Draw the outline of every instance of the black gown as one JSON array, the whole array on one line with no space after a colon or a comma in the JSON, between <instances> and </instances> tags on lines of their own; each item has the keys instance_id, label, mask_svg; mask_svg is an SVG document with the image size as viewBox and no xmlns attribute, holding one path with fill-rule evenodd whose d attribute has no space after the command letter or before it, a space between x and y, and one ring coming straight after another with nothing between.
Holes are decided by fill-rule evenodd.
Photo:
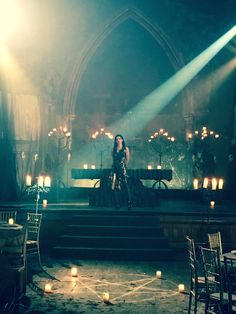
<instances>
[{"instance_id":1,"label":"black gown","mask_svg":"<svg viewBox=\"0 0 236 314\"><path fill-rule=\"evenodd\" d=\"M130 193L128 185L127 167L126 162L126 148L122 148L121 150L113 152L113 156L112 175L112 188L115 192L116 196L116 203L118 206L121 201L121 197L118 197L118 192L124 192L124 195L123 195L126 199L128 203L129 206L130 204Z\"/></svg>"}]
</instances>

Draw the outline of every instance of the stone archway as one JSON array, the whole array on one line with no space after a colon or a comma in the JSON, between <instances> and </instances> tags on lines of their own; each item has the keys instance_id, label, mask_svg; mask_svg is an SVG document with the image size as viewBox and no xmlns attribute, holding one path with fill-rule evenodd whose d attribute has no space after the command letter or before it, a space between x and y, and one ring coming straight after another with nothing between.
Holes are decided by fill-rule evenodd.
<instances>
[{"instance_id":1,"label":"stone archway","mask_svg":"<svg viewBox=\"0 0 236 314\"><path fill-rule=\"evenodd\" d=\"M63 113L64 117L70 117L74 115L75 111L76 100L82 76L90 60L98 48L106 37L117 27L124 22L129 19L133 20L143 27L146 31L150 33L153 38L162 48L165 52L169 59L171 64L176 71L181 68L184 64L174 47L169 41L166 37L162 30L152 23L150 21L145 15L133 6L127 6L117 13L109 22L105 24L102 30L96 34L96 35L88 44L78 59L75 65L72 73L69 80L65 93L63 108ZM188 93L184 93L185 98L189 98Z\"/></svg>"}]
</instances>

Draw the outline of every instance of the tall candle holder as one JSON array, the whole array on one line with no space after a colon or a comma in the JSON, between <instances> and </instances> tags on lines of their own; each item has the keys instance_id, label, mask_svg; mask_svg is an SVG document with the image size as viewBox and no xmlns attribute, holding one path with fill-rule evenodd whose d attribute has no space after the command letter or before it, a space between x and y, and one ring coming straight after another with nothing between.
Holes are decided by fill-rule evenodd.
<instances>
[{"instance_id":1,"label":"tall candle holder","mask_svg":"<svg viewBox=\"0 0 236 314\"><path fill-rule=\"evenodd\" d=\"M50 140L50 157L52 161L52 166L51 164L52 170L53 180L55 188L56 194L56 201L59 202L60 192L60 183L64 186L69 184L69 171L70 163L72 155L71 148L71 133L66 126L59 126L59 128L55 128L51 129L48 133L48 137ZM64 172L64 168L66 165L66 171L64 179L67 181L65 185L63 181Z\"/></svg>"},{"instance_id":2,"label":"tall candle holder","mask_svg":"<svg viewBox=\"0 0 236 314\"><path fill-rule=\"evenodd\" d=\"M110 140L111 140L115 137L110 132L106 132L104 128L99 129L101 130L94 132L91 137L93 139L91 140L96 140L99 145L98 147L100 150L100 167L102 170L103 166L103 153L106 151L107 147L107 139Z\"/></svg>"},{"instance_id":3,"label":"tall candle holder","mask_svg":"<svg viewBox=\"0 0 236 314\"><path fill-rule=\"evenodd\" d=\"M50 191L51 183L51 178L48 176L42 176L36 177L36 182L32 184L32 177L29 175L27 175L26 178L26 192L29 194L35 194L35 213L38 214L38 209L40 197L41 192L42 193L47 193Z\"/></svg>"},{"instance_id":4,"label":"tall candle holder","mask_svg":"<svg viewBox=\"0 0 236 314\"><path fill-rule=\"evenodd\" d=\"M170 152L171 151L173 147L173 143L176 141L175 137L171 136L170 136L168 132L162 128L160 128L160 129L151 135L148 140L149 146L158 156L158 162L157 169L162 169L163 167L163 156ZM166 183L162 180L157 180L153 187L158 183L158 189L161 189L161 186L167 187Z\"/></svg>"}]
</instances>

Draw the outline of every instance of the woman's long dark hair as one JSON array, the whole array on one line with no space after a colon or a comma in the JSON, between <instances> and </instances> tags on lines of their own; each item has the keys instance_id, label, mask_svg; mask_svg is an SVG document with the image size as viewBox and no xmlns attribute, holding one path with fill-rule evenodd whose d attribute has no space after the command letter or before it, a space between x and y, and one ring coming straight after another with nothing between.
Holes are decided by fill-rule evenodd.
<instances>
[{"instance_id":1,"label":"woman's long dark hair","mask_svg":"<svg viewBox=\"0 0 236 314\"><path fill-rule=\"evenodd\" d=\"M112 154L113 157L114 155L117 151L117 143L116 141L117 137L121 137L123 141L122 142L122 149L126 149L126 146L124 138L121 134L117 134L114 139L114 144Z\"/></svg>"}]
</instances>

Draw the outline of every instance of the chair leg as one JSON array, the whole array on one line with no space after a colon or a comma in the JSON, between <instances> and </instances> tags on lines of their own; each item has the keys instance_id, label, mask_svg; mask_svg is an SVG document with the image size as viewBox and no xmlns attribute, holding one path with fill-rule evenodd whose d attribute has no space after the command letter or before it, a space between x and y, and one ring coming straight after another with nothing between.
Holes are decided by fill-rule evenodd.
<instances>
[{"instance_id":1,"label":"chair leg","mask_svg":"<svg viewBox=\"0 0 236 314\"><path fill-rule=\"evenodd\" d=\"M198 298L198 293L199 292L195 291L194 300L194 314L197 314Z\"/></svg>"},{"instance_id":2,"label":"chair leg","mask_svg":"<svg viewBox=\"0 0 236 314\"><path fill-rule=\"evenodd\" d=\"M191 312L192 302L192 291L190 288L189 297L189 301L188 310L188 314L192 313Z\"/></svg>"},{"instance_id":3,"label":"chair leg","mask_svg":"<svg viewBox=\"0 0 236 314\"><path fill-rule=\"evenodd\" d=\"M37 248L37 253L39 266L43 269L42 262L41 263L41 258L39 246Z\"/></svg>"}]
</instances>

